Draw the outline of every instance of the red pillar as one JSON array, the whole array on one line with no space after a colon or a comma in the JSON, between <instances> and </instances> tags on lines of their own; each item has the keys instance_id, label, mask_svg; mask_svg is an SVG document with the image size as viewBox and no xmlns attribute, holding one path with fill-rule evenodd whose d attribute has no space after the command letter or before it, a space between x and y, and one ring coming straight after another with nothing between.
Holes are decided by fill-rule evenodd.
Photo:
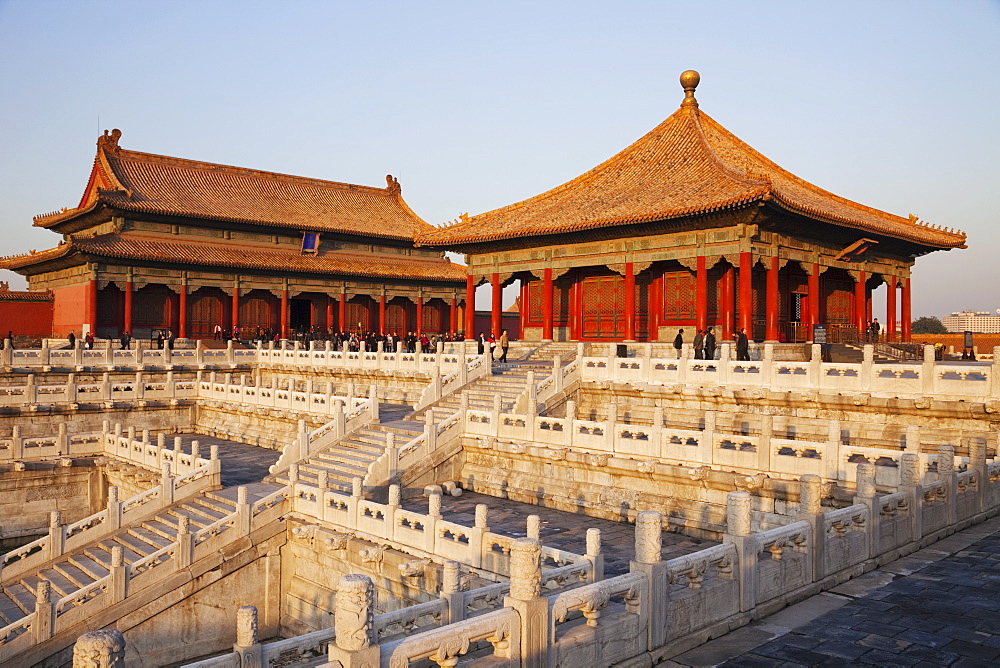
<instances>
[{"instance_id":1,"label":"red pillar","mask_svg":"<svg viewBox=\"0 0 1000 668\"><path fill-rule=\"evenodd\" d=\"M812 340L813 325L820 324L820 303L821 299L820 290L820 272L818 263L813 263L812 270L808 278L808 319L809 331L807 335L808 340Z\"/></svg>"},{"instance_id":2,"label":"red pillar","mask_svg":"<svg viewBox=\"0 0 1000 668\"><path fill-rule=\"evenodd\" d=\"M235 286L232 298L231 309L231 329L239 328L239 288Z\"/></svg>"},{"instance_id":3,"label":"red pillar","mask_svg":"<svg viewBox=\"0 0 1000 668\"><path fill-rule=\"evenodd\" d=\"M779 335L779 296L778 285L779 259L775 256L770 257L770 265L767 270L766 285L766 325L765 340L770 341L778 341Z\"/></svg>"},{"instance_id":4,"label":"red pillar","mask_svg":"<svg viewBox=\"0 0 1000 668\"><path fill-rule=\"evenodd\" d=\"M334 306L335 298L328 295L327 294L326 314L326 323L327 333L331 330L333 326L334 316L334 312L333 308Z\"/></svg>"},{"instance_id":5,"label":"red pillar","mask_svg":"<svg viewBox=\"0 0 1000 668\"><path fill-rule=\"evenodd\" d=\"M347 331L346 318L346 292L342 292L339 299L338 318L339 316L339 329L343 332Z\"/></svg>"},{"instance_id":6,"label":"red pillar","mask_svg":"<svg viewBox=\"0 0 1000 668\"><path fill-rule=\"evenodd\" d=\"M416 321L414 331L418 336L422 333L423 325L423 296L418 294L416 301L416 314L415 319Z\"/></svg>"},{"instance_id":7,"label":"red pillar","mask_svg":"<svg viewBox=\"0 0 1000 668\"><path fill-rule=\"evenodd\" d=\"M501 307L502 287L498 273L493 273L491 280L492 293L491 308L491 331L495 336L499 336L502 325L502 314Z\"/></svg>"},{"instance_id":8,"label":"red pillar","mask_svg":"<svg viewBox=\"0 0 1000 668\"><path fill-rule=\"evenodd\" d=\"M885 328L885 333L886 341L891 342L895 341L897 325L896 286L896 280L894 276L889 276L887 284L886 306L887 314Z\"/></svg>"},{"instance_id":9,"label":"red pillar","mask_svg":"<svg viewBox=\"0 0 1000 668\"><path fill-rule=\"evenodd\" d=\"M663 303L662 286L662 275L657 275L650 281L649 288L649 297L648 301L649 307L649 340L654 341L658 340L660 323L662 319L662 307Z\"/></svg>"},{"instance_id":10,"label":"red pillar","mask_svg":"<svg viewBox=\"0 0 1000 668\"><path fill-rule=\"evenodd\" d=\"M520 279L519 294L519 328L520 338L524 338L524 334L528 315L528 305L529 283L523 279Z\"/></svg>"},{"instance_id":11,"label":"red pillar","mask_svg":"<svg viewBox=\"0 0 1000 668\"><path fill-rule=\"evenodd\" d=\"M474 331L475 327L474 319L475 317L475 282L472 275L468 275L466 286L467 292L465 306L465 339L470 340L474 339L476 335Z\"/></svg>"},{"instance_id":12,"label":"red pillar","mask_svg":"<svg viewBox=\"0 0 1000 668\"><path fill-rule=\"evenodd\" d=\"M280 324L279 328L282 339L286 339L288 334L287 330L288 320L288 292L287 288L282 290L280 309Z\"/></svg>"},{"instance_id":13,"label":"red pillar","mask_svg":"<svg viewBox=\"0 0 1000 668\"><path fill-rule=\"evenodd\" d=\"M131 333L132 331L132 324L133 312L132 308L133 292L133 281L127 281L125 285L124 304L124 314L123 331Z\"/></svg>"},{"instance_id":14,"label":"red pillar","mask_svg":"<svg viewBox=\"0 0 1000 668\"><path fill-rule=\"evenodd\" d=\"M624 314L624 340L629 341L635 341L635 306L636 302L635 285L634 266L632 262L625 262L625 273L624 300L625 302L623 306Z\"/></svg>"},{"instance_id":15,"label":"red pillar","mask_svg":"<svg viewBox=\"0 0 1000 668\"><path fill-rule=\"evenodd\" d=\"M187 305L188 287L186 283L182 283L179 295L179 313L178 338L187 338Z\"/></svg>"},{"instance_id":16,"label":"red pillar","mask_svg":"<svg viewBox=\"0 0 1000 668\"><path fill-rule=\"evenodd\" d=\"M386 295L382 293L379 300L379 330L380 334L385 334L386 307Z\"/></svg>"},{"instance_id":17,"label":"red pillar","mask_svg":"<svg viewBox=\"0 0 1000 668\"><path fill-rule=\"evenodd\" d=\"M727 341L732 339L733 335L734 322L735 276L735 267L728 263L722 277L721 294L722 303L720 308L721 326L720 339Z\"/></svg>"},{"instance_id":18,"label":"red pillar","mask_svg":"<svg viewBox=\"0 0 1000 668\"><path fill-rule=\"evenodd\" d=\"M866 318L866 322L871 322L873 319L872 292L872 288L866 285L865 298Z\"/></svg>"},{"instance_id":19,"label":"red pillar","mask_svg":"<svg viewBox=\"0 0 1000 668\"><path fill-rule=\"evenodd\" d=\"M910 277L902 278L901 313L901 326L902 342L911 342L911 327L912 323L911 310L911 290Z\"/></svg>"},{"instance_id":20,"label":"red pillar","mask_svg":"<svg viewBox=\"0 0 1000 668\"><path fill-rule=\"evenodd\" d=\"M748 338L753 338L752 286L752 272L753 266L751 253L747 252L740 253L739 268L739 329L745 329Z\"/></svg>"},{"instance_id":21,"label":"red pillar","mask_svg":"<svg viewBox=\"0 0 1000 668\"><path fill-rule=\"evenodd\" d=\"M449 331L453 336L458 330L458 326L457 297L453 294L451 301L449 316Z\"/></svg>"},{"instance_id":22,"label":"red pillar","mask_svg":"<svg viewBox=\"0 0 1000 668\"><path fill-rule=\"evenodd\" d=\"M89 282L85 304L85 316L84 323L89 327L88 331L93 332L96 337L97 330L97 292L98 294L97 280L91 280ZM84 334L83 330L81 327L81 334Z\"/></svg>"},{"instance_id":23,"label":"red pillar","mask_svg":"<svg viewBox=\"0 0 1000 668\"><path fill-rule=\"evenodd\" d=\"M697 256L696 275L696 329L700 331L707 331L708 323L708 280L706 259L704 255Z\"/></svg>"},{"instance_id":24,"label":"red pillar","mask_svg":"<svg viewBox=\"0 0 1000 668\"><path fill-rule=\"evenodd\" d=\"M569 296L571 307L569 310L569 327L570 331L569 338L577 341L581 339L582 323L582 312L580 295L582 290L580 281L575 276L570 287Z\"/></svg>"},{"instance_id":25,"label":"red pillar","mask_svg":"<svg viewBox=\"0 0 1000 668\"><path fill-rule=\"evenodd\" d=\"M855 284L854 306L855 314L855 324L860 339L864 339L866 320L866 273L862 269L859 273L859 277Z\"/></svg>"},{"instance_id":26,"label":"red pillar","mask_svg":"<svg viewBox=\"0 0 1000 668\"><path fill-rule=\"evenodd\" d=\"M544 268L543 273L543 293L542 316L543 325L542 340L549 341L553 340L554 306L554 288L551 268Z\"/></svg>"}]
</instances>

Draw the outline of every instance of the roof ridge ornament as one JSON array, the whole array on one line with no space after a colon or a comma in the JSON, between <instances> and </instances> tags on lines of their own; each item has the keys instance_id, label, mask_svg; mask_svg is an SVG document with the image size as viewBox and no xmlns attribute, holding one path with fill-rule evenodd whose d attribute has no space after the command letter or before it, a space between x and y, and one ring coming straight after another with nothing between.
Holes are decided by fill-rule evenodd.
<instances>
[{"instance_id":1,"label":"roof ridge ornament","mask_svg":"<svg viewBox=\"0 0 1000 668\"><path fill-rule=\"evenodd\" d=\"M700 74L694 70L687 70L681 74L679 79L685 93L685 97L681 104L681 107L689 107L698 108L698 104L694 94L696 89L700 82Z\"/></svg>"},{"instance_id":2,"label":"roof ridge ornament","mask_svg":"<svg viewBox=\"0 0 1000 668\"><path fill-rule=\"evenodd\" d=\"M120 149L118 142L122 134L121 130L116 128L111 131L105 130L102 136L99 136L97 143L99 148L110 152L116 155L119 153Z\"/></svg>"},{"instance_id":3,"label":"roof ridge ornament","mask_svg":"<svg viewBox=\"0 0 1000 668\"><path fill-rule=\"evenodd\" d=\"M386 176L387 190L390 194L399 195L401 192L401 187L398 180L390 174Z\"/></svg>"}]
</instances>

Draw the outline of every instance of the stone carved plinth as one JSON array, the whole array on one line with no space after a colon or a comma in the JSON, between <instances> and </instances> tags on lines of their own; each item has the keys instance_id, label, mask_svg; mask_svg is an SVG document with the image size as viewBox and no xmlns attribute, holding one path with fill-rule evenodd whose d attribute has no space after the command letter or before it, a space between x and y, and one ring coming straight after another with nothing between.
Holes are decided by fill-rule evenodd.
<instances>
[{"instance_id":1,"label":"stone carved plinth","mask_svg":"<svg viewBox=\"0 0 1000 668\"><path fill-rule=\"evenodd\" d=\"M373 583L368 576L357 574L349 574L341 577L338 583L335 601L335 622L336 642L329 645L328 655L331 663L339 661L343 668L358 668L379 665L380 648L373 637L375 596Z\"/></svg>"},{"instance_id":2,"label":"stone carved plinth","mask_svg":"<svg viewBox=\"0 0 1000 668\"><path fill-rule=\"evenodd\" d=\"M74 646L73 653L73 668L124 668L126 642L121 632L112 629L87 632L79 637Z\"/></svg>"}]
</instances>

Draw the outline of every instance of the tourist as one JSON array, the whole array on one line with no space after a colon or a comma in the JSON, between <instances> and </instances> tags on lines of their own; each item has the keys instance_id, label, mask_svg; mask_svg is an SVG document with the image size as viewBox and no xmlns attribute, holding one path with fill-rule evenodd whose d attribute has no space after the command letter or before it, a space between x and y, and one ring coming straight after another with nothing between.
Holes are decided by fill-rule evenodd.
<instances>
[{"instance_id":1,"label":"tourist","mask_svg":"<svg viewBox=\"0 0 1000 668\"><path fill-rule=\"evenodd\" d=\"M502 351L502 354L499 360L500 363L507 363L507 357L509 346L509 340L508 331L505 329L503 329L499 340L499 344Z\"/></svg>"},{"instance_id":2,"label":"tourist","mask_svg":"<svg viewBox=\"0 0 1000 668\"><path fill-rule=\"evenodd\" d=\"M487 340L491 361L494 361L495 357L495 351L497 344L495 335L491 332Z\"/></svg>"},{"instance_id":3,"label":"tourist","mask_svg":"<svg viewBox=\"0 0 1000 668\"><path fill-rule=\"evenodd\" d=\"M76 337L74 331L71 331L68 336L68 340L70 349L75 349L76 345Z\"/></svg>"},{"instance_id":4,"label":"tourist","mask_svg":"<svg viewBox=\"0 0 1000 668\"><path fill-rule=\"evenodd\" d=\"M677 359L681 359L682 355L683 344L683 335L684 331L683 329L679 329L672 346L676 349Z\"/></svg>"},{"instance_id":5,"label":"tourist","mask_svg":"<svg viewBox=\"0 0 1000 668\"><path fill-rule=\"evenodd\" d=\"M222 340L222 335L223 329L221 324L216 324L213 329L214 335L214 340Z\"/></svg>"},{"instance_id":6,"label":"tourist","mask_svg":"<svg viewBox=\"0 0 1000 668\"><path fill-rule=\"evenodd\" d=\"M737 361L750 361L749 350L749 341L744 328L740 328L736 336L736 343Z\"/></svg>"},{"instance_id":7,"label":"tourist","mask_svg":"<svg viewBox=\"0 0 1000 668\"><path fill-rule=\"evenodd\" d=\"M120 340L122 350L128 350L131 340L131 334L127 331L123 331Z\"/></svg>"},{"instance_id":8,"label":"tourist","mask_svg":"<svg viewBox=\"0 0 1000 668\"><path fill-rule=\"evenodd\" d=\"M717 345L713 327L709 327L704 338L704 359L711 360L715 360L715 353Z\"/></svg>"},{"instance_id":9,"label":"tourist","mask_svg":"<svg viewBox=\"0 0 1000 668\"><path fill-rule=\"evenodd\" d=\"M878 342L880 335L881 327L879 322L877 318L874 318L870 326L871 335L871 339L873 343Z\"/></svg>"},{"instance_id":10,"label":"tourist","mask_svg":"<svg viewBox=\"0 0 1000 668\"><path fill-rule=\"evenodd\" d=\"M157 349L163 349L164 343L164 336L162 330L158 330L156 342L157 342Z\"/></svg>"},{"instance_id":11,"label":"tourist","mask_svg":"<svg viewBox=\"0 0 1000 668\"><path fill-rule=\"evenodd\" d=\"M485 353L486 343L486 338L484 333L480 331L479 337L477 340L477 354L481 356Z\"/></svg>"},{"instance_id":12,"label":"tourist","mask_svg":"<svg viewBox=\"0 0 1000 668\"><path fill-rule=\"evenodd\" d=\"M92 332L88 332L85 338L87 349L92 350L94 346L94 340L95 342L94 336Z\"/></svg>"},{"instance_id":13,"label":"tourist","mask_svg":"<svg viewBox=\"0 0 1000 668\"><path fill-rule=\"evenodd\" d=\"M232 328L232 334L231 338L238 343L240 342L240 332L238 324L234 324Z\"/></svg>"},{"instance_id":14,"label":"tourist","mask_svg":"<svg viewBox=\"0 0 1000 668\"><path fill-rule=\"evenodd\" d=\"M704 331L699 329L693 341L694 353L694 359L705 359L704 338Z\"/></svg>"}]
</instances>

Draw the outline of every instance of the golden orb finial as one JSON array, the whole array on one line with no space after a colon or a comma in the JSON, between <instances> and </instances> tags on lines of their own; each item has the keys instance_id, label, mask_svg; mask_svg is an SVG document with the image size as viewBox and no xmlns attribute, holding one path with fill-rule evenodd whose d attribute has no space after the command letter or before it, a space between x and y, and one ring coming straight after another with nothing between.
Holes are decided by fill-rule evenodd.
<instances>
[{"instance_id":1,"label":"golden orb finial","mask_svg":"<svg viewBox=\"0 0 1000 668\"><path fill-rule=\"evenodd\" d=\"M687 70L680 75L680 82L685 93L685 97L681 106L698 106L697 102L694 96L695 89L700 84L700 74L694 70Z\"/></svg>"}]
</instances>

